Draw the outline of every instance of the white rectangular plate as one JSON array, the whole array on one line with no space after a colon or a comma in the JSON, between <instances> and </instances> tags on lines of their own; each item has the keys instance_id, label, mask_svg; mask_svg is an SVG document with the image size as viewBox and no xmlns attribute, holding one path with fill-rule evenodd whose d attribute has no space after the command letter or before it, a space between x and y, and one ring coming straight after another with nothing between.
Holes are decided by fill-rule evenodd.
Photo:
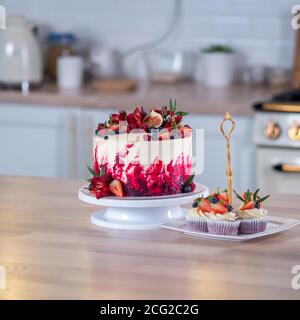
<instances>
[{"instance_id":1,"label":"white rectangular plate","mask_svg":"<svg viewBox=\"0 0 300 320\"><path fill-rule=\"evenodd\" d=\"M200 232L189 230L185 219L183 219L171 222L168 222L162 225L163 228L169 229L182 232L187 235L209 239L230 241L234 241L239 242L254 239L260 238L274 234L287 230L294 227L300 223L300 220L283 218L279 217L269 216L268 219L269 220L265 231L253 234L239 234L235 236L221 235L217 235L204 232Z\"/></svg>"}]
</instances>

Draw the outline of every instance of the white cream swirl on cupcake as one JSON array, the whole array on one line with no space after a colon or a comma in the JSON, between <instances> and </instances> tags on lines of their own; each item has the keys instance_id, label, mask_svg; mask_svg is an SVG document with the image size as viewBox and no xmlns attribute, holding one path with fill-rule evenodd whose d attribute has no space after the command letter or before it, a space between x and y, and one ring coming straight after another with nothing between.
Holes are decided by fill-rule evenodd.
<instances>
[{"instance_id":1,"label":"white cream swirl on cupcake","mask_svg":"<svg viewBox=\"0 0 300 320\"><path fill-rule=\"evenodd\" d=\"M205 217L206 219L222 221L236 221L238 217L234 212L228 212L221 214L219 214L214 212L211 212L207 213L202 213Z\"/></svg>"},{"instance_id":2,"label":"white cream swirl on cupcake","mask_svg":"<svg viewBox=\"0 0 300 320\"><path fill-rule=\"evenodd\" d=\"M187 213L187 217L193 218L195 219L200 217L205 218L205 217L202 212L200 212L199 213L198 208L191 208Z\"/></svg>"},{"instance_id":3,"label":"white cream swirl on cupcake","mask_svg":"<svg viewBox=\"0 0 300 320\"><path fill-rule=\"evenodd\" d=\"M229 221L233 221L237 220L237 214L233 212L229 212L223 213L222 214L213 212L214 211L208 212L202 212L204 211L197 209L199 208L191 208L187 214L189 217L194 218L203 218L213 220Z\"/></svg>"},{"instance_id":4,"label":"white cream swirl on cupcake","mask_svg":"<svg viewBox=\"0 0 300 320\"><path fill-rule=\"evenodd\" d=\"M262 208L254 208L252 209L246 210L242 210L238 209L237 211L238 215L239 218L244 219L258 219L263 218L267 216L267 210Z\"/></svg>"}]
</instances>

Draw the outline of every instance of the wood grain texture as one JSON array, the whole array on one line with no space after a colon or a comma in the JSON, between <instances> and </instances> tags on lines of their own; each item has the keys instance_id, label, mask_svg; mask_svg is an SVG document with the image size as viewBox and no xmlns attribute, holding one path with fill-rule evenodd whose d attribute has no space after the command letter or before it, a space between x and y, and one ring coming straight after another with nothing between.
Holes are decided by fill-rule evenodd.
<instances>
[{"instance_id":1,"label":"wood grain texture","mask_svg":"<svg viewBox=\"0 0 300 320\"><path fill-rule=\"evenodd\" d=\"M98 208L81 202L77 199L77 191L84 181L37 178L0 177L0 264L5 266L7 275L7 290L0 290L0 299L162 299L272 299L300 299L300 292L291 288L291 268L300 262L300 227L262 240L257 240L245 243L235 243L207 240L185 236L180 233L167 230L145 231L119 231L94 228L89 221L90 215ZM268 203L269 210L274 215L296 218L300 218L299 196L286 196L274 195Z\"/></svg>"},{"instance_id":2,"label":"wood grain texture","mask_svg":"<svg viewBox=\"0 0 300 320\"><path fill-rule=\"evenodd\" d=\"M156 85L144 83L139 83L137 91L130 93L99 93L89 88L84 88L80 91L71 94L58 91L57 87L53 85L44 85L40 90L31 91L26 97L17 91L12 91L0 90L0 102L22 103L53 106L78 106L86 108L104 109L113 108L118 109L121 107L127 109L137 105L149 108L153 106L159 106L168 103L170 97L176 98L179 106L182 110L193 113L217 115L222 115L227 111L236 116L251 116L254 114L251 105L255 102L268 99L275 93L277 93L282 89L278 88L235 86L224 88L208 88L196 83L185 83L174 85Z\"/></svg>"}]
</instances>

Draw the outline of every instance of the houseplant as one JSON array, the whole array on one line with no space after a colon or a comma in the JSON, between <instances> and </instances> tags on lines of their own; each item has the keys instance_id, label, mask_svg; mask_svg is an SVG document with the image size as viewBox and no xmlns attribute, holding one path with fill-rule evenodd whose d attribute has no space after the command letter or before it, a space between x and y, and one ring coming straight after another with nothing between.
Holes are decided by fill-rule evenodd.
<instances>
[{"instance_id":1,"label":"houseplant","mask_svg":"<svg viewBox=\"0 0 300 320\"><path fill-rule=\"evenodd\" d=\"M231 47L223 45L212 45L202 50L202 67L203 75L202 79L204 84L211 87L223 87L227 86L231 84L233 79L234 65L234 51Z\"/></svg>"}]
</instances>

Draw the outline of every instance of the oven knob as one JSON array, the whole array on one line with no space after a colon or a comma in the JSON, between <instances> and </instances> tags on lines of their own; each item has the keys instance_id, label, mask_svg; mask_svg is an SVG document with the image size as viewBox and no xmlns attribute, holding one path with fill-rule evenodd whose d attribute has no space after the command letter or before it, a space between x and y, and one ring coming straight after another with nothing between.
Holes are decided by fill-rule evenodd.
<instances>
[{"instance_id":1,"label":"oven knob","mask_svg":"<svg viewBox=\"0 0 300 320\"><path fill-rule=\"evenodd\" d=\"M265 136L270 139L275 139L279 138L279 137L281 133L281 129L278 123L271 121L269 121L266 126L264 132Z\"/></svg>"},{"instance_id":2,"label":"oven knob","mask_svg":"<svg viewBox=\"0 0 300 320\"><path fill-rule=\"evenodd\" d=\"M289 128L288 133L289 136L291 140L296 141L300 141L300 125L296 122L294 122L292 126L292 127Z\"/></svg>"}]
</instances>

